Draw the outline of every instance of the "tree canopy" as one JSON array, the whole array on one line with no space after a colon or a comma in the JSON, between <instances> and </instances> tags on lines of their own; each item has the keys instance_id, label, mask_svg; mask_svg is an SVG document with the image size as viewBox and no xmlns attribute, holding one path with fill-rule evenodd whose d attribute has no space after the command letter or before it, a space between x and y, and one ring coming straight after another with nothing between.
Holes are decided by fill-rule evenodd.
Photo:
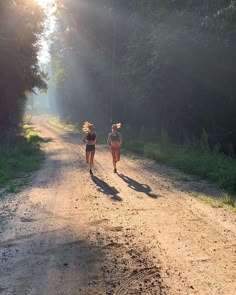
<instances>
[{"instance_id":1,"label":"tree canopy","mask_svg":"<svg viewBox=\"0 0 236 295\"><path fill-rule=\"evenodd\" d=\"M39 43L38 44L39 35L43 29L43 23L44 13L36 1L22 0L0 1L0 63L1 67L0 72L0 108L1 112L0 121L0 126L1 140L4 140L4 135L14 133L20 121L22 113L22 109L27 93L32 91L36 87L41 88L46 86L38 65L37 54ZM10 129L15 130L10 133Z\"/></svg>"},{"instance_id":2,"label":"tree canopy","mask_svg":"<svg viewBox=\"0 0 236 295\"><path fill-rule=\"evenodd\" d=\"M64 116L71 116L75 120L89 119L100 124L109 124L110 118L114 121L120 121L136 130L144 129L156 136L160 133L164 128L176 142L181 142L186 138L199 137L204 128L208 134L212 144L221 143L226 146L232 143L236 146L236 126L235 122L236 96L236 1L228 0L211 1L207 0L175 0L121 0L117 1L97 0L80 1L70 0L63 0L61 10L61 30L64 35L64 43L63 48L60 52L60 60L65 69L63 81L58 92L58 101Z\"/></svg>"}]
</instances>

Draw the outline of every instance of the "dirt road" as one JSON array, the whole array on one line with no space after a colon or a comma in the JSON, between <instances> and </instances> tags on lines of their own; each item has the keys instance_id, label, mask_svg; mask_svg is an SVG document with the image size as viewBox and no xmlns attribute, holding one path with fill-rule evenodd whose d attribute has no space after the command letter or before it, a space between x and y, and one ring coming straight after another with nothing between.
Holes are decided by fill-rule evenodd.
<instances>
[{"instance_id":1,"label":"dirt road","mask_svg":"<svg viewBox=\"0 0 236 295\"><path fill-rule=\"evenodd\" d=\"M188 295L192 294L211 295L223 294L228 295L236 295L236 216L222 208L213 208L192 197L192 193L198 192L215 195L219 192L205 182L141 158L132 159L123 156L118 168L118 174L113 173L110 153L107 148L98 145L96 157L94 177L90 177L87 165L84 160L84 149L79 136L71 135L50 125L42 120L39 129L45 141L46 157L42 169L33 176L32 185L19 194L10 196L0 202L0 294L74 295L125 294L153 294Z\"/></svg>"}]
</instances>

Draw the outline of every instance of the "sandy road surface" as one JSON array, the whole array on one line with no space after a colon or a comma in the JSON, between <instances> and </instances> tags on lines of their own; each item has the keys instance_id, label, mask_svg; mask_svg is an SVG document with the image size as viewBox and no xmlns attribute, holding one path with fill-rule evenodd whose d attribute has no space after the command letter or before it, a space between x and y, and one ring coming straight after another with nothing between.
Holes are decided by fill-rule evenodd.
<instances>
[{"instance_id":1,"label":"sandy road surface","mask_svg":"<svg viewBox=\"0 0 236 295\"><path fill-rule=\"evenodd\" d=\"M47 157L41 169L33 178L32 185L19 194L11 196L0 202L0 294L37 294L41 295L108 294L171 294L188 295L192 294L211 295L223 294L236 295L236 216L221 208L213 208L193 198L191 194L196 191L213 195L218 193L207 183L144 159L130 159L124 156L118 168L118 175L113 173L110 154L107 149L101 146L97 148L95 176L91 178L84 160L84 149L80 139L49 125L44 119L38 127L45 141Z\"/></svg>"}]
</instances>

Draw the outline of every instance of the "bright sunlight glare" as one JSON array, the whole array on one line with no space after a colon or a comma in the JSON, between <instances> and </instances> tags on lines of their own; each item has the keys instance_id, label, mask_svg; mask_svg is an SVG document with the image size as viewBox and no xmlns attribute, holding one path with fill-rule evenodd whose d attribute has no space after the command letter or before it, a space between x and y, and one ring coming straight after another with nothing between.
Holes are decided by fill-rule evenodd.
<instances>
[{"instance_id":1,"label":"bright sunlight glare","mask_svg":"<svg viewBox=\"0 0 236 295\"><path fill-rule=\"evenodd\" d=\"M55 31L56 21L55 13L56 11L56 4L55 0L37 0L37 2L41 5L44 10L46 14L46 19L44 23L44 28L45 26L44 32L41 37L40 44L41 48L38 54L38 58L40 63L43 64L47 64L50 60L50 52L51 38L51 34Z\"/></svg>"},{"instance_id":2,"label":"bright sunlight glare","mask_svg":"<svg viewBox=\"0 0 236 295\"><path fill-rule=\"evenodd\" d=\"M55 1L51 0L37 0L37 1L41 7L42 6L44 8L50 7L48 6L50 5Z\"/></svg>"}]
</instances>

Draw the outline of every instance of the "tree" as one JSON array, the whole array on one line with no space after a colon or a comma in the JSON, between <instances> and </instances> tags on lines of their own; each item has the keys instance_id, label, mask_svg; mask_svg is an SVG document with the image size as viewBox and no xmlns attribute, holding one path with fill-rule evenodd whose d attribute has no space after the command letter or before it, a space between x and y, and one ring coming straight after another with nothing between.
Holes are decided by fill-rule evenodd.
<instances>
[{"instance_id":1,"label":"tree","mask_svg":"<svg viewBox=\"0 0 236 295\"><path fill-rule=\"evenodd\" d=\"M9 133L13 136L21 119L23 107L27 92L31 92L35 87L42 88L46 86L38 65L37 54L39 44L37 43L39 35L43 29L43 19L44 15L42 10L35 1L21 0L13 1L1 1L0 6L0 62L1 66L0 71L0 109L1 113L0 120L0 127L1 139L3 142L5 134Z\"/></svg>"}]
</instances>

